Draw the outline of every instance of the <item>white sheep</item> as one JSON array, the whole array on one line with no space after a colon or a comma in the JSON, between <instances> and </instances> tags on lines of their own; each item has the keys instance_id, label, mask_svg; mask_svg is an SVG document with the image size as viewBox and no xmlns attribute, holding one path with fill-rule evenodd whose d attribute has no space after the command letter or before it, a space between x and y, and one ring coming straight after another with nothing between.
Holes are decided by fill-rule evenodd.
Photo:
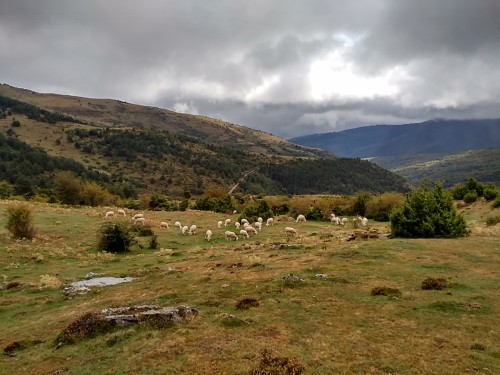
<instances>
[{"instance_id":1,"label":"white sheep","mask_svg":"<svg viewBox=\"0 0 500 375\"><path fill-rule=\"evenodd\" d=\"M263 230L262 229L262 222L256 221L258 222L255 222L254 226L255 224L255 226L258 230L259 231Z\"/></svg>"},{"instance_id":2,"label":"white sheep","mask_svg":"<svg viewBox=\"0 0 500 375\"><path fill-rule=\"evenodd\" d=\"M246 219L241 219L241 223L242 225L249 224L248 220Z\"/></svg>"},{"instance_id":3,"label":"white sheep","mask_svg":"<svg viewBox=\"0 0 500 375\"><path fill-rule=\"evenodd\" d=\"M115 217L115 215L114 211L107 211L105 214L105 218L114 217Z\"/></svg>"},{"instance_id":4,"label":"white sheep","mask_svg":"<svg viewBox=\"0 0 500 375\"><path fill-rule=\"evenodd\" d=\"M193 224L193 225L190 226L189 230L189 234L192 235L196 234L197 226Z\"/></svg>"},{"instance_id":5,"label":"white sheep","mask_svg":"<svg viewBox=\"0 0 500 375\"><path fill-rule=\"evenodd\" d=\"M297 223L301 223L301 222L305 223L306 221L306 219L304 215L301 214L297 216L296 221Z\"/></svg>"},{"instance_id":6,"label":"white sheep","mask_svg":"<svg viewBox=\"0 0 500 375\"><path fill-rule=\"evenodd\" d=\"M361 220L361 222L362 226L366 226L368 222L368 219L365 217L364 216Z\"/></svg>"},{"instance_id":7,"label":"white sheep","mask_svg":"<svg viewBox=\"0 0 500 375\"><path fill-rule=\"evenodd\" d=\"M272 218L268 218L266 222L266 226L273 226L274 222L274 219Z\"/></svg>"},{"instance_id":8,"label":"white sheep","mask_svg":"<svg viewBox=\"0 0 500 375\"><path fill-rule=\"evenodd\" d=\"M140 213L139 214L135 214L132 218L133 221L134 219L134 221L139 218L144 218L144 214Z\"/></svg>"},{"instance_id":9,"label":"white sheep","mask_svg":"<svg viewBox=\"0 0 500 375\"><path fill-rule=\"evenodd\" d=\"M252 234L257 234L257 230L254 227L250 226L246 226L245 229L249 235Z\"/></svg>"},{"instance_id":10,"label":"white sheep","mask_svg":"<svg viewBox=\"0 0 500 375\"><path fill-rule=\"evenodd\" d=\"M236 220L235 225L236 229L239 229L240 225L241 224L237 221Z\"/></svg>"},{"instance_id":11,"label":"white sheep","mask_svg":"<svg viewBox=\"0 0 500 375\"><path fill-rule=\"evenodd\" d=\"M334 217L330 220L337 225L341 225L340 224L341 221L339 217Z\"/></svg>"},{"instance_id":12,"label":"white sheep","mask_svg":"<svg viewBox=\"0 0 500 375\"><path fill-rule=\"evenodd\" d=\"M169 229L169 224L166 222L162 222L164 221L160 222L160 228L164 228Z\"/></svg>"},{"instance_id":13,"label":"white sheep","mask_svg":"<svg viewBox=\"0 0 500 375\"><path fill-rule=\"evenodd\" d=\"M231 221L232 220L228 218L228 219L225 220L224 226L227 227Z\"/></svg>"},{"instance_id":14,"label":"white sheep","mask_svg":"<svg viewBox=\"0 0 500 375\"><path fill-rule=\"evenodd\" d=\"M139 224L139 223L143 225L145 225L145 218L143 217L139 217L135 219L134 220L134 224Z\"/></svg>"},{"instance_id":15,"label":"white sheep","mask_svg":"<svg viewBox=\"0 0 500 375\"><path fill-rule=\"evenodd\" d=\"M257 222L262 223L263 221L262 217L258 217Z\"/></svg>"},{"instance_id":16,"label":"white sheep","mask_svg":"<svg viewBox=\"0 0 500 375\"><path fill-rule=\"evenodd\" d=\"M123 209L119 209L117 210L118 214L121 214L124 218L126 215L125 210Z\"/></svg>"},{"instance_id":17,"label":"white sheep","mask_svg":"<svg viewBox=\"0 0 500 375\"><path fill-rule=\"evenodd\" d=\"M285 227L284 232L285 230L286 236L290 236L290 234L293 238L294 234L296 236L298 236L298 234L297 232L294 228L290 227Z\"/></svg>"},{"instance_id":18,"label":"white sheep","mask_svg":"<svg viewBox=\"0 0 500 375\"><path fill-rule=\"evenodd\" d=\"M248 233L245 229L241 229L240 231L240 235L244 236L242 237L245 238L249 238L249 234Z\"/></svg>"},{"instance_id":19,"label":"white sheep","mask_svg":"<svg viewBox=\"0 0 500 375\"><path fill-rule=\"evenodd\" d=\"M237 235L235 235L237 234L231 231L225 231L225 236L226 240L232 241L230 240L236 240L237 242L238 238Z\"/></svg>"},{"instance_id":20,"label":"white sheep","mask_svg":"<svg viewBox=\"0 0 500 375\"><path fill-rule=\"evenodd\" d=\"M222 221L218 221L217 226L217 228L222 228L223 222Z\"/></svg>"},{"instance_id":21,"label":"white sheep","mask_svg":"<svg viewBox=\"0 0 500 375\"><path fill-rule=\"evenodd\" d=\"M181 229L182 234L185 235L187 232L188 234L189 228L188 226L187 226L183 226Z\"/></svg>"},{"instance_id":22,"label":"white sheep","mask_svg":"<svg viewBox=\"0 0 500 375\"><path fill-rule=\"evenodd\" d=\"M349 220L345 217L343 218L342 218L340 223L341 223L342 226L346 226L345 225L348 221Z\"/></svg>"},{"instance_id":23,"label":"white sheep","mask_svg":"<svg viewBox=\"0 0 500 375\"><path fill-rule=\"evenodd\" d=\"M180 229L181 230L182 230L182 226L180 222L178 221L177 220L174 224L174 226Z\"/></svg>"},{"instance_id":24,"label":"white sheep","mask_svg":"<svg viewBox=\"0 0 500 375\"><path fill-rule=\"evenodd\" d=\"M207 241L211 241L212 234L213 234L211 230L209 229L206 231L205 238Z\"/></svg>"}]
</instances>

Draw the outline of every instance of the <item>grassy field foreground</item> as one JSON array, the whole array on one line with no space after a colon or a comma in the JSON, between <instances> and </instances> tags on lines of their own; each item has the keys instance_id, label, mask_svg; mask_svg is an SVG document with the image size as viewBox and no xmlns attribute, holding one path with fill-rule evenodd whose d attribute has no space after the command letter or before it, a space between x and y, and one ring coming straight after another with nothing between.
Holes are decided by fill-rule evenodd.
<instances>
[{"instance_id":1,"label":"grassy field foreground","mask_svg":"<svg viewBox=\"0 0 500 375\"><path fill-rule=\"evenodd\" d=\"M32 241L14 241L5 229L5 208L13 202L1 201L0 206L0 274L3 283L0 292L0 344L4 352L0 359L0 374L251 374L273 374L270 369L280 361L295 366L296 373L315 374L500 374L500 225L485 227L484 215L500 213L468 207L465 214L473 234L466 238L449 240L367 239L345 240L354 229L337 227L325 222L292 223L299 233L299 238L286 238L283 228L291 223L280 221L247 240L227 243L215 223L226 215L204 212L144 212L158 235L160 250L147 249L148 238L138 238L141 245L124 255L101 254L96 251L97 230L104 221L105 208L71 208L39 204L33 206L37 237ZM57 346L57 336L82 314L104 308L146 304L193 307L200 311L197 318L166 329L132 326L101 334L71 345ZM93 289L90 294L65 297L61 290L70 282L81 280L90 272L118 277L129 276L134 278L133 282ZM441 290L422 290L421 285L428 277L445 279L448 286ZM172 225L177 220L186 225L197 224L199 231L195 236L184 236ZM388 233L388 223L372 223L368 225ZM210 244L203 239L206 229L214 231L214 239ZM270 356L276 359L265 371L264 360ZM289 273L297 276L304 281L283 280ZM170 229L159 229L159 221L169 221ZM245 308L237 308L245 298L253 302ZM372 295L375 287L387 295Z\"/></svg>"}]
</instances>

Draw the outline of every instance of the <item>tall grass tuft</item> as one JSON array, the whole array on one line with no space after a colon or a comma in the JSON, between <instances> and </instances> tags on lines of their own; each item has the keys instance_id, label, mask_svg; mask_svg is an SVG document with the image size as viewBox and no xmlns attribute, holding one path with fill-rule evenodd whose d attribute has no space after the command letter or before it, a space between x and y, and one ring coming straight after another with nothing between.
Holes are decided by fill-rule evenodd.
<instances>
[{"instance_id":1,"label":"tall grass tuft","mask_svg":"<svg viewBox=\"0 0 500 375\"><path fill-rule=\"evenodd\" d=\"M6 209L7 220L6 229L11 232L14 238L20 239L24 238L31 239L35 237L36 233L33 223L32 207L25 204L21 204L19 205L11 206Z\"/></svg>"}]
</instances>

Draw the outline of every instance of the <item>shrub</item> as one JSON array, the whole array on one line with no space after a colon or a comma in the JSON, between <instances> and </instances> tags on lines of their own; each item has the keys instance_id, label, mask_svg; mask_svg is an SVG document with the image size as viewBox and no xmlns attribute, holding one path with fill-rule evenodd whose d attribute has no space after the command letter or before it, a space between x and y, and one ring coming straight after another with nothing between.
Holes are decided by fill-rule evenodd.
<instances>
[{"instance_id":1,"label":"shrub","mask_svg":"<svg viewBox=\"0 0 500 375\"><path fill-rule=\"evenodd\" d=\"M269 218L274 216L274 214L271 210L269 205L266 200L261 200L255 204L248 205L244 208L242 213L239 219L240 222L242 218L246 218L249 222L253 222L257 221L258 217L261 217L265 219Z\"/></svg>"},{"instance_id":2,"label":"shrub","mask_svg":"<svg viewBox=\"0 0 500 375\"><path fill-rule=\"evenodd\" d=\"M499 223L500 223L500 215L495 215L497 216L491 216L486 219L486 225L489 226L493 226Z\"/></svg>"},{"instance_id":3,"label":"shrub","mask_svg":"<svg viewBox=\"0 0 500 375\"><path fill-rule=\"evenodd\" d=\"M6 209L7 220L6 229L11 232L14 238L21 239L23 238L30 239L34 238L36 231L33 225L32 208L27 205L22 204L20 205L11 206Z\"/></svg>"},{"instance_id":4,"label":"shrub","mask_svg":"<svg viewBox=\"0 0 500 375\"><path fill-rule=\"evenodd\" d=\"M435 237L452 238L465 236L468 233L465 220L461 215L457 214L451 195L445 191L440 183L436 183L434 190L429 189L428 183L424 182L420 187L411 192L406 195L404 206L392 214L390 218L391 230L392 236L396 237L415 238L431 238Z\"/></svg>"},{"instance_id":5,"label":"shrub","mask_svg":"<svg viewBox=\"0 0 500 375\"><path fill-rule=\"evenodd\" d=\"M98 237L98 250L103 252L118 253L122 253L130 251L130 247L135 243L135 240L131 234L129 226L127 224L120 222L107 222L100 227Z\"/></svg>"},{"instance_id":6,"label":"shrub","mask_svg":"<svg viewBox=\"0 0 500 375\"><path fill-rule=\"evenodd\" d=\"M495 199L492 204L492 207L495 208L500 207L500 195L498 195Z\"/></svg>"},{"instance_id":7,"label":"shrub","mask_svg":"<svg viewBox=\"0 0 500 375\"><path fill-rule=\"evenodd\" d=\"M483 197L488 201L494 200L498 195L498 189L497 189L494 187L488 187L483 190Z\"/></svg>"},{"instance_id":8,"label":"shrub","mask_svg":"<svg viewBox=\"0 0 500 375\"><path fill-rule=\"evenodd\" d=\"M426 290L441 290L447 286L448 284L446 279L442 278L433 278L429 277L423 281L422 280L421 289Z\"/></svg>"},{"instance_id":9,"label":"shrub","mask_svg":"<svg viewBox=\"0 0 500 375\"><path fill-rule=\"evenodd\" d=\"M311 208L307 210L304 215L307 220L317 221L321 221L324 219L321 210L318 208Z\"/></svg>"},{"instance_id":10,"label":"shrub","mask_svg":"<svg viewBox=\"0 0 500 375\"><path fill-rule=\"evenodd\" d=\"M149 249L158 249L159 247L158 236L155 234L153 234L150 239L149 244Z\"/></svg>"},{"instance_id":11,"label":"shrub","mask_svg":"<svg viewBox=\"0 0 500 375\"><path fill-rule=\"evenodd\" d=\"M475 202L478 198L477 192L475 191L470 191L466 193L463 198L464 202L469 204Z\"/></svg>"}]
</instances>

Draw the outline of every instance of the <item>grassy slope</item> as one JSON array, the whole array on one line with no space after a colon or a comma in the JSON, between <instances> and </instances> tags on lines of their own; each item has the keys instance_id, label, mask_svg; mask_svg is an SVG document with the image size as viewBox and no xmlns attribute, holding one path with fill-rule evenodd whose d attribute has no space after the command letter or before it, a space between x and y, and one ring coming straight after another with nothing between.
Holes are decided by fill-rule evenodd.
<instances>
[{"instance_id":1,"label":"grassy slope","mask_svg":"<svg viewBox=\"0 0 500 375\"><path fill-rule=\"evenodd\" d=\"M450 155L440 154L417 155L392 157L380 157L369 159L373 162L402 176L411 182L417 183L427 177L430 181L445 180L445 186L452 186L457 183L462 183L470 178L474 178L478 181L500 183L500 148L493 149L477 150L471 150L464 152Z\"/></svg>"},{"instance_id":2,"label":"grassy slope","mask_svg":"<svg viewBox=\"0 0 500 375\"><path fill-rule=\"evenodd\" d=\"M196 223L202 233L210 227L216 236L212 244L206 244L202 234L183 236L172 227L167 231L157 230L162 251L134 249L128 256L102 256L95 252L95 233L107 209L71 208L43 205L35 205L35 219L39 234L34 242L12 241L4 229L4 210L9 201L0 204L0 271L5 282L20 281L23 287L0 290L0 344L2 348L15 341L41 341L15 353L14 357L1 356L0 367L4 373L139 374L245 374L257 366L262 348L274 350L283 356L296 357L306 368L306 374L340 373L345 374L454 374L474 372L485 374L500 373L499 327L500 291L497 274L500 261L499 226L487 228L481 223L486 215L499 215L499 209L493 211L483 204L467 206L464 212L474 232L469 238L450 240L421 240L389 239L344 241L351 228L341 230L326 223L294 224L301 236L288 242L305 244L303 249L279 249L275 244L286 243L283 227L291 224L279 222L274 227L265 227L256 237L236 243L225 242L215 221L226 218L218 214L189 211L184 213L146 212L146 216L156 226L160 221ZM53 341L59 332L83 312L109 307L148 303L170 306L184 304L200 309L200 319L165 330L129 328L54 350ZM88 272L104 273L109 276L135 276L135 282L94 290L90 295L67 298L61 294L62 287L40 288L41 275L49 275L63 283L79 280ZM449 278L455 286L441 291L422 291L419 284L428 276ZM371 295L370 290L377 285L397 288L403 293L400 299ZM249 321L248 325L233 327L224 326L222 317L225 312ZM257 298L261 306L246 310L235 310L235 303L245 297ZM290 272L305 279L305 284L291 288L279 281ZM386 223L369 223L382 230L388 230ZM329 274L326 280L315 278L318 273Z\"/></svg>"}]
</instances>

